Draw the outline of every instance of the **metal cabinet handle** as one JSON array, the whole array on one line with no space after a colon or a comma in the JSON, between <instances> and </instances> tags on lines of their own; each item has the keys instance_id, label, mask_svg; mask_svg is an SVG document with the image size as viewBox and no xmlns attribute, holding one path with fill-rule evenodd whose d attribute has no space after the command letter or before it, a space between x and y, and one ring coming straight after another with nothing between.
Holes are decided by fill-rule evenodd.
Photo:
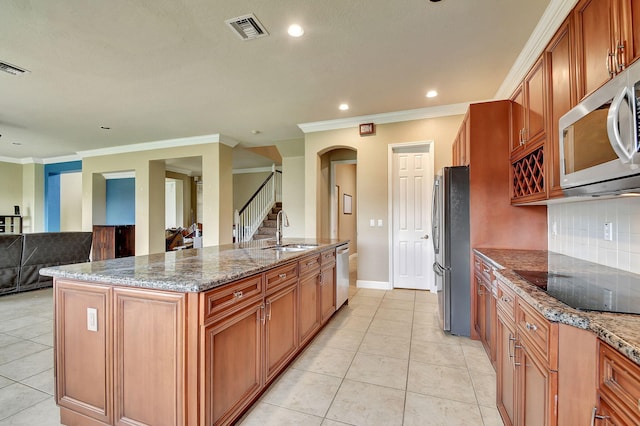
<instances>
[{"instance_id":1,"label":"metal cabinet handle","mask_svg":"<svg viewBox=\"0 0 640 426\"><path fill-rule=\"evenodd\" d=\"M592 411L591 422L591 426L595 426L595 420L597 419L602 420L610 418L609 416L605 416L599 415L597 413L597 407L594 407Z\"/></svg>"},{"instance_id":2,"label":"metal cabinet handle","mask_svg":"<svg viewBox=\"0 0 640 426\"><path fill-rule=\"evenodd\" d=\"M533 332L537 331L537 327L538 328L535 324L532 324L528 322L526 322L526 329Z\"/></svg>"},{"instance_id":3,"label":"metal cabinet handle","mask_svg":"<svg viewBox=\"0 0 640 426\"><path fill-rule=\"evenodd\" d=\"M281 273L280 275L279 273L279 278L283 279L286 278L287 274L285 273Z\"/></svg>"},{"instance_id":4,"label":"metal cabinet handle","mask_svg":"<svg viewBox=\"0 0 640 426\"><path fill-rule=\"evenodd\" d=\"M611 67L612 57L614 57L615 56L613 52L612 53L610 49L608 49L606 58L605 63L606 68L609 75L612 76L616 73L615 72Z\"/></svg>"},{"instance_id":5,"label":"metal cabinet handle","mask_svg":"<svg viewBox=\"0 0 640 426\"><path fill-rule=\"evenodd\" d=\"M267 316L267 320L271 320L272 309L271 308L271 302L269 301L267 301L266 304L268 312L266 315Z\"/></svg>"},{"instance_id":6,"label":"metal cabinet handle","mask_svg":"<svg viewBox=\"0 0 640 426\"><path fill-rule=\"evenodd\" d=\"M501 296L501 301L505 303L510 303L511 301L511 299L505 296L503 296L502 298Z\"/></svg>"},{"instance_id":7,"label":"metal cabinet handle","mask_svg":"<svg viewBox=\"0 0 640 426\"><path fill-rule=\"evenodd\" d=\"M477 295L481 295L480 296L487 294L483 291L481 290L483 289L478 289L477 291Z\"/></svg>"},{"instance_id":8,"label":"metal cabinet handle","mask_svg":"<svg viewBox=\"0 0 640 426\"><path fill-rule=\"evenodd\" d=\"M483 268L483 270L485 273L489 273L490 272L490 268Z\"/></svg>"},{"instance_id":9,"label":"metal cabinet handle","mask_svg":"<svg viewBox=\"0 0 640 426\"><path fill-rule=\"evenodd\" d=\"M514 343L518 340L514 337L513 337L511 333L509 333L509 337L508 354L510 359L512 359L513 363L514 366L518 366L521 364L515 362L515 349L523 347L521 345L517 345ZM511 344L513 341L513 354L511 351Z\"/></svg>"},{"instance_id":10,"label":"metal cabinet handle","mask_svg":"<svg viewBox=\"0 0 640 426\"><path fill-rule=\"evenodd\" d=\"M238 299L241 299L243 296L243 292L241 291L235 291L233 294L234 297Z\"/></svg>"},{"instance_id":11,"label":"metal cabinet handle","mask_svg":"<svg viewBox=\"0 0 640 426\"><path fill-rule=\"evenodd\" d=\"M623 41L619 39L616 43L616 47L615 62L616 68L615 68L617 72L620 72L625 69L626 65L624 59L624 51L625 45Z\"/></svg>"},{"instance_id":12,"label":"metal cabinet handle","mask_svg":"<svg viewBox=\"0 0 640 426\"><path fill-rule=\"evenodd\" d=\"M262 304L260 305L261 315L260 321L261 321L263 325L266 323L265 306L266 305Z\"/></svg>"}]
</instances>

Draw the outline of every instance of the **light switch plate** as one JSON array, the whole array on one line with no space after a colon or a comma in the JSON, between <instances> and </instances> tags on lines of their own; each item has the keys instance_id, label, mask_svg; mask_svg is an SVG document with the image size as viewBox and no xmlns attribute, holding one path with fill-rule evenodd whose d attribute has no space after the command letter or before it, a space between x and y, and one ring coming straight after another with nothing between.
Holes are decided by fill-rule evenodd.
<instances>
[{"instance_id":1,"label":"light switch plate","mask_svg":"<svg viewBox=\"0 0 640 426\"><path fill-rule=\"evenodd\" d=\"M604 236L604 240L608 241L612 241L613 239L613 230L612 226L613 226L611 222L605 222L604 225L603 230Z\"/></svg>"},{"instance_id":2,"label":"light switch plate","mask_svg":"<svg viewBox=\"0 0 640 426\"><path fill-rule=\"evenodd\" d=\"M370 219L370 227L375 227L375 219Z\"/></svg>"},{"instance_id":3,"label":"light switch plate","mask_svg":"<svg viewBox=\"0 0 640 426\"><path fill-rule=\"evenodd\" d=\"M383 225L383 221L382 219L378 219L378 227L382 227Z\"/></svg>"}]
</instances>

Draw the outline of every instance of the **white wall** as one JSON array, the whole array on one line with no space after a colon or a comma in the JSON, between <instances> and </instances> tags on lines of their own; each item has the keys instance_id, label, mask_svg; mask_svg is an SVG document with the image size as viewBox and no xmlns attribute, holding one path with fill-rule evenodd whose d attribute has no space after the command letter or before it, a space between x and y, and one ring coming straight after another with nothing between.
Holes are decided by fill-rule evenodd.
<instances>
[{"instance_id":1,"label":"white wall","mask_svg":"<svg viewBox=\"0 0 640 426\"><path fill-rule=\"evenodd\" d=\"M282 205L288 217L290 226L282 230L285 237L305 237L305 168L304 170L305 161L304 156L299 157L284 157L282 161Z\"/></svg>"},{"instance_id":2,"label":"white wall","mask_svg":"<svg viewBox=\"0 0 640 426\"><path fill-rule=\"evenodd\" d=\"M74 173L64 173L60 175L60 231L64 232L77 231L82 231L82 172L76 172Z\"/></svg>"},{"instance_id":3,"label":"white wall","mask_svg":"<svg viewBox=\"0 0 640 426\"><path fill-rule=\"evenodd\" d=\"M548 250L612 267L640 274L640 201L640 197L619 197L614 199L586 201L560 204L553 204L548 206ZM604 222L611 222L613 226L613 241L604 241Z\"/></svg>"}]
</instances>

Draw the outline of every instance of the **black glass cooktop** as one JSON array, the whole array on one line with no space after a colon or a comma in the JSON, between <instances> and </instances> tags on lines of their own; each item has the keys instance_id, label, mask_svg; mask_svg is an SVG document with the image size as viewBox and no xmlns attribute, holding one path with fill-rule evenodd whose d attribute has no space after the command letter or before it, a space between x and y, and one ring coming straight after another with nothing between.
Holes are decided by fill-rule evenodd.
<instances>
[{"instance_id":1,"label":"black glass cooktop","mask_svg":"<svg viewBox=\"0 0 640 426\"><path fill-rule=\"evenodd\" d=\"M515 270L515 272L526 281L536 286L562 302L576 309L611 312L640 314L640 275L561 255L551 253L548 260L548 269L544 271Z\"/></svg>"}]
</instances>

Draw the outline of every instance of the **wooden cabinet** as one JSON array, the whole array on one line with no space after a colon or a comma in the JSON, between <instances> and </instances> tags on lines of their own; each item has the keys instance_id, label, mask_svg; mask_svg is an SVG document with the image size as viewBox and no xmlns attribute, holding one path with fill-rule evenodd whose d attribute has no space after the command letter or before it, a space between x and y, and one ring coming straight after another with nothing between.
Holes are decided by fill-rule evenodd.
<instances>
[{"instance_id":1,"label":"wooden cabinet","mask_svg":"<svg viewBox=\"0 0 640 426\"><path fill-rule=\"evenodd\" d=\"M454 166L468 166L470 162L471 150L469 136L470 133L469 128L470 124L469 119L469 113L467 112L460 127L457 135L452 146L452 157Z\"/></svg>"},{"instance_id":2,"label":"wooden cabinet","mask_svg":"<svg viewBox=\"0 0 640 426\"><path fill-rule=\"evenodd\" d=\"M498 280L498 294L497 333L498 337L497 358L497 395L498 409L506 425L557 425L557 405L558 385L557 370L558 348L558 323L550 323L524 301L516 296L504 283Z\"/></svg>"},{"instance_id":3,"label":"wooden cabinet","mask_svg":"<svg viewBox=\"0 0 640 426\"><path fill-rule=\"evenodd\" d=\"M634 29L640 10L640 4L635 0L581 0L574 9L577 55L578 86L578 98L582 99L601 86L625 68L638 57L639 41L638 31Z\"/></svg>"},{"instance_id":4,"label":"wooden cabinet","mask_svg":"<svg viewBox=\"0 0 640 426\"><path fill-rule=\"evenodd\" d=\"M131 256L135 256L135 225L118 225L114 226L108 225L93 225L93 235L92 258L93 261L110 259Z\"/></svg>"},{"instance_id":5,"label":"wooden cabinet","mask_svg":"<svg viewBox=\"0 0 640 426\"><path fill-rule=\"evenodd\" d=\"M229 424L251 403L263 387L262 369L264 306L262 298L256 298L241 310L218 321L204 327L204 356L202 360L205 405L204 424L210 425Z\"/></svg>"},{"instance_id":6,"label":"wooden cabinet","mask_svg":"<svg viewBox=\"0 0 640 426\"><path fill-rule=\"evenodd\" d=\"M285 265L265 275L275 277L283 282L269 290L269 282L267 286L268 290L265 299L266 320L265 331L266 383L270 382L288 363L296 353L299 341L298 328L298 288L297 263Z\"/></svg>"},{"instance_id":7,"label":"wooden cabinet","mask_svg":"<svg viewBox=\"0 0 640 426\"><path fill-rule=\"evenodd\" d=\"M319 281L320 289L320 308L321 322L322 324L326 323L336 310L336 265L335 250L324 251L322 255L321 266L321 272Z\"/></svg>"},{"instance_id":8,"label":"wooden cabinet","mask_svg":"<svg viewBox=\"0 0 640 426\"><path fill-rule=\"evenodd\" d=\"M0 234L19 234L23 233L23 220L22 216L18 215L0 215Z\"/></svg>"},{"instance_id":9,"label":"wooden cabinet","mask_svg":"<svg viewBox=\"0 0 640 426\"><path fill-rule=\"evenodd\" d=\"M640 425L640 367L628 359L604 342L600 341L599 346L598 369L598 383L599 405L597 411L592 412L601 425Z\"/></svg>"},{"instance_id":10,"label":"wooden cabinet","mask_svg":"<svg viewBox=\"0 0 640 426\"><path fill-rule=\"evenodd\" d=\"M521 84L514 92L512 96L511 125L511 150L512 156L517 156L520 152L528 150L530 146L538 142L544 136L546 129L546 86L545 79L546 75L545 64L545 56L540 57L526 76Z\"/></svg>"},{"instance_id":11,"label":"wooden cabinet","mask_svg":"<svg viewBox=\"0 0 640 426\"><path fill-rule=\"evenodd\" d=\"M490 360L495 368L496 362L496 355L497 333L496 326L497 316L496 303L497 291L495 288L495 282L493 274L493 267L476 255L474 258L474 290L476 295L475 310L475 314L473 318L473 325L481 341Z\"/></svg>"},{"instance_id":12,"label":"wooden cabinet","mask_svg":"<svg viewBox=\"0 0 640 426\"><path fill-rule=\"evenodd\" d=\"M188 398L196 398L194 382L190 389L183 379L189 375L186 365L185 307L188 299L185 294L98 285L58 280L55 287L56 349L56 402L61 406L61 423L66 424L85 424L84 416L92 418L99 424L187 424L189 415Z\"/></svg>"},{"instance_id":13,"label":"wooden cabinet","mask_svg":"<svg viewBox=\"0 0 640 426\"><path fill-rule=\"evenodd\" d=\"M299 301L300 314L299 319L299 341L300 345L305 344L315 333L319 329L321 324L320 305L319 280L320 276L320 255L314 255L303 258L300 262L300 269L299 290L300 294Z\"/></svg>"},{"instance_id":14,"label":"wooden cabinet","mask_svg":"<svg viewBox=\"0 0 640 426\"><path fill-rule=\"evenodd\" d=\"M562 25L548 45L544 53L546 60L548 79L548 112L550 119L548 124L547 151L545 168L546 172L548 198L554 198L563 196L560 179L560 145L558 124L560 117L569 111L576 103L576 84L574 50L575 39L574 34L573 18L571 14Z\"/></svg>"}]
</instances>

